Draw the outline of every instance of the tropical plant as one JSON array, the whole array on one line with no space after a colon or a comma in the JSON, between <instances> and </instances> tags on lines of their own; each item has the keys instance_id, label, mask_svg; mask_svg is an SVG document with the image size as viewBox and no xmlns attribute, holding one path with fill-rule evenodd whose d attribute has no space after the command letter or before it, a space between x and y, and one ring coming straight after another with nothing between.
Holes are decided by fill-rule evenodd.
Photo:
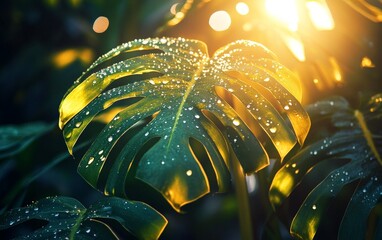
<instances>
[{"instance_id":1,"label":"tropical plant","mask_svg":"<svg viewBox=\"0 0 382 240\"><path fill-rule=\"evenodd\" d=\"M237 1L207 0L124 0L100 1L79 0L57 1L48 0L26 1L15 0L2 6L3 36L0 40L3 56L0 60L0 224L0 239L239 239L382 239L382 214L381 105L382 101L380 43L382 7L380 1L275 0ZM212 14L223 10L227 19L219 19L218 24L229 23L231 27L222 32L212 31ZM94 30L99 16L108 21L103 33ZM96 56L114 47L115 48L95 60ZM60 103L58 125L56 110ZM81 71L81 76L69 87Z\"/></svg>"},{"instance_id":2,"label":"tropical plant","mask_svg":"<svg viewBox=\"0 0 382 240\"><path fill-rule=\"evenodd\" d=\"M173 207L179 211L181 206L201 197L210 191L210 185L216 182L219 192L228 188L230 178L227 169L231 168L233 156L238 158L245 173L256 171L268 165L269 159L264 146L267 142L274 147L282 159L291 150L296 143L302 144L307 134L310 124L309 118L298 101L301 97L300 84L287 69L272 59L272 54L262 46L248 41L238 41L219 49L210 59L205 45L201 42L193 40L164 38L135 40L116 48L101 57L75 83L65 96L60 106L60 123L70 153L84 129L101 110L112 108L113 103L126 99L139 98L135 102L123 108L114 116L97 137L79 164L78 171L93 187L97 187L100 174L112 148L123 135L135 127L140 127L130 137L117 158L113 161L105 187L105 194L124 196L126 179L130 175L147 183L161 193ZM129 57L115 64L95 70L101 64L124 53L134 53L133 57ZM195 144L201 144L208 157L207 161L198 156ZM231 154L232 149L237 156Z\"/></svg>"},{"instance_id":3,"label":"tropical plant","mask_svg":"<svg viewBox=\"0 0 382 240\"><path fill-rule=\"evenodd\" d=\"M339 96L315 103L307 108L313 120L313 128L322 125L323 121L330 121L325 126L332 126L336 129L335 133L308 146L303 149L289 160L285 164L276 174L270 188L270 200L275 207L279 207L299 184L310 171L321 168L321 172L325 172L325 165L319 164L327 160L331 165L336 166L309 194L301 205L291 224L291 233L301 239L313 239L320 223L327 217L325 211L330 207L330 201L340 194L345 195L341 191L348 185L357 183L353 190L339 229L339 239L377 239L381 238L381 222L375 221L368 224L368 218L372 210L377 206L382 194L382 187L381 183L382 175L382 160L380 155L381 143L381 132L379 126L381 119L382 94L378 94L372 97L367 105L358 110L351 109L347 101Z\"/></svg>"}]
</instances>

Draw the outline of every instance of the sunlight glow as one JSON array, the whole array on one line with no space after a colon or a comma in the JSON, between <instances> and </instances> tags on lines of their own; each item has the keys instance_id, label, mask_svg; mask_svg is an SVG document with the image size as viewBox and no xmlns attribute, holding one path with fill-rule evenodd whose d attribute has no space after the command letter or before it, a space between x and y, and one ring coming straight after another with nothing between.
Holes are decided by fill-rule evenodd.
<instances>
[{"instance_id":1,"label":"sunlight glow","mask_svg":"<svg viewBox=\"0 0 382 240\"><path fill-rule=\"evenodd\" d=\"M241 15L247 15L249 12L249 8L247 4L243 2L238 2L236 5L236 11Z\"/></svg>"},{"instance_id":2,"label":"sunlight glow","mask_svg":"<svg viewBox=\"0 0 382 240\"><path fill-rule=\"evenodd\" d=\"M329 8L328 7L325 1L309 1L305 3L308 10L310 17L311 20L313 24L317 30L333 30L335 26L333 18Z\"/></svg>"},{"instance_id":3,"label":"sunlight glow","mask_svg":"<svg viewBox=\"0 0 382 240\"><path fill-rule=\"evenodd\" d=\"M229 14L225 11L219 11L215 12L211 15L209 20L209 24L212 29L216 31L224 31L228 29L230 27L231 23L231 18Z\"/></svg>"},{"instance_id":4,"label":"sunlight glow","mask_svg":"<svg viewBox=\"0 0 382 240\"><path fill-rule=\"evenodd\" d=\"M342 72L340 67L338 63L334 57L330 57L329 60L333 68L333 75L334 79L338 82L341 82L342 80Z\"/></svg>"},{"instance_id":5,"label":"sunlight glow","mask_svg":"<svg viewBox=\"0 0 382 240\"><path fill-rule=\"evenodd\" d=\"M292 173L289 172L285 170L281 170L283 171L279 171L273 180L270 190L271 194L270 195L270 199L273 204L277 206L281 205L281 204L285 198L289 195L293 188L295 183L295 179Z\"/></svg>"},{"instance_id":6,"label":"sunlight glow","mask_svg":"<svg viewBox=\"0 0 382 240\"><path fill-rule=\"evenodd\" d=\"M106 31L108 29L109 25L109 21L107 17L101 16L95 20L93 24L93 28L94 32L98 33L102 33Z\"/></svg>"},{"instance_id":7,"label":"sunlight glow","mask_svg":"<svg viewBox=\"0 0 382 240\"><path fill-rule=\"evenodd\" d=\"M305 55L305 51L303 43L300 40L290 36L284 36L284 40L287 46L293 54L299 61L304 62L306 59Z\"/></svg>"},{"instance_id":8,"label":"sunlight glow","mask_svg":"<svg viewBox=\"0 0 382 240\"><path fill-rule=\"evenodd\" d=\"M265 4L266 10L270 16L274 18L284 25L291 31L296 32L298 29L298 24L299 20L296 0L266 0Z\"/></svg>"}]
</instances>

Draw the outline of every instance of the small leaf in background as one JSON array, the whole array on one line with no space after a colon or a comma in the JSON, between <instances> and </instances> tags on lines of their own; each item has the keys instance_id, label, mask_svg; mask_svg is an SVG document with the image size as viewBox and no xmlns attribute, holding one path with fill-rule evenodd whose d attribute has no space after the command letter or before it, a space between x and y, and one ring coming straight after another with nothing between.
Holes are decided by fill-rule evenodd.
<instances>
[{"instance_id":1,"label":"small leaf in background","mask_svg":"<svg viewBox=\"0 0 382 240\"><path fill-rule=\"evenodd\" d=\"M178 212L180 207L203 196L211 191L211 185L217 185L218 191L225 191L230 184L229 167L229 154L233 150L245 172L254 172L269 164L269 153L281 159L296 145L304 142L310 126L310 120L300 103L302 94L300 83L290 71L275 60L273 54L262 45L249 41L237 41L218 49L212 57L208 56L207 47L203 42L178 38L156 38L135 40L117 47L101 57L77 80L65 96L60 105L60 124L70 153L82 133L98 114L110 109L124 99L137 99L122 108L104 128L84 155L78 167L79 173L94 187L98 187L99 179L106 162L111 166L105 188L105 193L125 197L125 183L128 176L140 179L159 191ZM122 136L131 133L133 129L137 129L124 144L116 159L109 159L109 155Z\"/></svg>"},{"instance_id":2,"label":"small leaf in background","mask_svg":"<svg viewBox=\"0 0 382 240\"><path fill-rule=\"evenodd\" d=\"M380 154L382 150L382 134L380 126L381 118L382 95L380 94L371 98L367 106L359 110L351 109L345 99L337 97L316 103L308 107L311 117L319 123L320 118L330 118L331 123L336 130L334 134L316 142L306 147L286 163L277 173L274 178L270 190L270 200L275 207L279 207L312 169L319 169L324 170L323 165L318 164L324 161L342 164L329 173L309 194L301 205L291 224L291 233L295 236L302 239L313 239L320 224L325 218L326 211L329 207L332 200L339 195L341 190L346 186L352 183L357 183L342 220L339 232L339 239L363 239L366 235L375 234L368 232L368 218L372 210L378 203L382 195L382 165ZM375 226L370 229L382 228L380 220ZM380 239L382 236L378 235L375 239ZM316 123L313 122L313 129Z\"/></svg>"},{"instance_id":3,"label":"small leaf in background","mask_svg":"<svg viewBox=\"0 0 382 240\"><path fill-rule=\"evenodd\" d=\"M39 123L30 123L22 125L6 125L0 127L0 159L14 155L20 152L36 139L47 132L53 129L54 125L53 124Z\"/></svg>"},{"instance_id":4,"label":"small leaf in background","mask_svg":"<svg viewBox=\"0 0 382 240\"><path fill-rule=\"evenodd\" d=\"M92 205L87 210L78 200L67 197L50 197L41 200L26 207L11 210L3 215L0 219L0 230L8 229L33 219L47 221L48 223L40 228L29 234L20 237L24 239L51 239L55 238L62 239L119 239L113 231L113 227L104 220L111 219L118 221L123 228L139 239L158 239L167 224L167 220L158 212L146 204L141 202L135 202L113 197L104 198Z\"/></svg>"}]
</instances>

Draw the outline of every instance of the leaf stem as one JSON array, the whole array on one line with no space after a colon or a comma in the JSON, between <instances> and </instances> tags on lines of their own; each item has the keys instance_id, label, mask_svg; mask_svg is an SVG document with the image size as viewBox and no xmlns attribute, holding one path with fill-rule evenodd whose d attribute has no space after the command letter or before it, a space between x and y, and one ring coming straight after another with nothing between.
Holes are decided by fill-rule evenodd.
<instances>
[{"instance_id":1,"label":"leaf stem","mask_svg":"<svg viewBox=\"0 0 382 240\"><path fill-rule=\"evenodd\" d=\"M238 211L240 227L241 235L242 240L255 240L252 227L251 211L249 203L249 198L245 176L242 168L235 154L231 153L231 165L232 171L235 187L236 196L238 205ZM232 153L232 148L231 151Z\"/></svg>"},{"instance_id":2,"label":"leaf stem","mask_svg":"<svg viewBox=\"0 0 382 240\"><path fill-rule=\"evenodd\" d=\"M358 121L359 124L362 130L363 134L367 141L367 143L369 146L372 152L375 156L379 163L382 165L382 159L378 152L373 140L372 134L368 128L365 120L363 115L360 111L356 110L355 109L354 115Z\"/></svg>"},{"instance_id":3,"label":"leaf stem","mask_svg":"<svg viewBox=\"0 0 382 240\"><path fill-rule=\"evenodd\" d=\"M75 236L77 232L80 227L83 220L85 214L87 210L79 210L79 215L74 225L72 226L69 237L70 240L75 240Z\"/></svg>"}]
</instances>

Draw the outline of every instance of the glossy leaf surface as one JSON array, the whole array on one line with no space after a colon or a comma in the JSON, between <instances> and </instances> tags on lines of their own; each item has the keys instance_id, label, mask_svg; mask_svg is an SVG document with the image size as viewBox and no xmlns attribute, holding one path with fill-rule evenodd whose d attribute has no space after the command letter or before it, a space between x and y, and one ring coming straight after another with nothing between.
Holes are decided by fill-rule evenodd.
<instances>
[{"instance_id":1,"label":"glossy leaf surface","mask_svg":"<svg viewBox=\"0 0 382 240\"><path fill-rule=\"evenodd\" d=\"M112 227L102 219L112 219L118 221L121 226L139 239L158 239L168 221L159 213L144 203L128 201L120 198L112 197L102 199L92 205L87 209L79 202L73 198L65 197L54 197L43 199L26 207L11 210L1 217L0 222L0 230L10 228L33 219L48 221L47 225L45 225L31 233L20 237L20 239L68 239L72 240L77 239L118 239L114 233Z\"/></svg>"},{"instance_id":2,"label":"glossy leaf surface","mask_svg":"<svg viewBox=\"0 0 382 240\"><path fill-rule=\"evenodd\" d=\"M97 60L76 82L63 99L60 106L60 124L70 153L80 135L96 115L121 100L133 98L140 98L137 102L123 108L105 127L82 158L78 168L79 173L94 187L98 186L99 177L111 151L119 139L127 132L140 124L139 130L135 131L126 143L116 159L110 159L112 162L105 188L105 193L124 197L126 180L129 174L147 183L160 192L175 209L179 210L181 206L202 197L210 191L210 182L216 182L219 191L224 191L229 185L230 179L228 167L229 155L232 148L245 172L254 172L268 165L269 159L264 144L272 145L281 159L287 154L296 143L302 144L310 127L309 118L299 102L301 98L301 91L299 82L289 70L274 60L273 54L259 44L249 41L237 41L217 50L213 56L209 57L206 45L202 42L193 40L166 38L136 40L117 47ZM96 71L99 65L122 54L130 54L121 61ZM203 161L189 141L199 142L208 159ZM119 81L123 81L122 86L112 87ZM150 121L141 123L149 117Z\"/></svg>"},{"instance_id":3,"label":"glossy leaf surface","mask_svg":"<svg viewBox=\"0 0 382 240\"><path fill-rule=\"evenodd\" d=\"M288 161L277 173L273 180L270 190L270 200L275 207L280 206L298 185L303 181L303 177L314 168L322 167L319 163L323 161L338 162L349 161L335 169L310 192L296 214L291 225L291 233L301 239L312 239L315 235L320 222L324 221L324 217L331 201L335 198L346 185L358 181L358 184L349 202L339 230L339 239L363 239L366 235L368 216L378 202L382 195L382 167L380 153L382 149L382 133L380 128L382 95L377 95L372 98L367 106L361 110L352 110L345 99L337 97L311 105L308 110L312 119L330 118L333 126L337 129L335 134L314 143L304 149ZM376 229L381 227L380 222Z\"/></svg>"}]
</instances>

